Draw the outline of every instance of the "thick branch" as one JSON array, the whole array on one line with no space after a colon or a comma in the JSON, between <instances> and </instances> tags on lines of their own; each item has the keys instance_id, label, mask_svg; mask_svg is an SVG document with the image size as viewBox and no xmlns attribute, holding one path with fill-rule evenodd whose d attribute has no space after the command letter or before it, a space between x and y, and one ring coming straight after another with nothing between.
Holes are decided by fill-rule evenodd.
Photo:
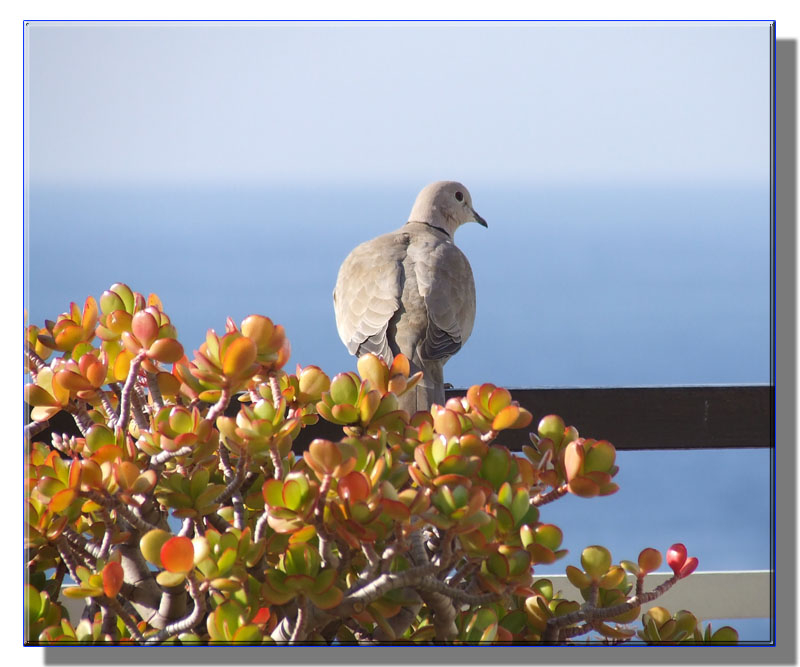
<instances>
[{"instance_id":1,"label":"thick branch","mask_svg":"<svg viewBox=\"0 0 800 667\"><path fill-rule=\"evenodd\" d=\"M98 600L101 605L105 605L110 609L121 619L133 638L141 645L145 643L144 638L139 631L135 621L122 607L116 598L110 598L106 596L101 596Z\"/></svg>"},{"instance_id":2,"label":"thick branch","mask_svg":"<svg viewBox=\"0 0 800 667\"><path fill-rule=\"evenodd\" d=\"M395 641L397 637L401 637L416 620L423 603L422 599L417 592L412 589L407 589L408 594L413 597L413 601L406 603L400 611L389 619L385 619L384 624L391 632L387 632L385 627L378 627L373 633L373 637L377 642L390 641Z\"/></svg>"},{"instance_id":3,"label":"thick branch","mask_svg":"<svg viewBox=\"0 0 800 667\"><path fill-rule=\"evenodd\" d=\"M121 392L119 415L119 419L115 426L119 426L125 432L130 418L131 395L134 390L136 380L140 366L146 355L146 350L142 349L132 360L127 378Z\"/></svg>"},{"instance_id":4,"label":"thick branch","mask_svg":"<svg viewBox=\"0 0 800 667\"><path fill-rule=\"evenodd\" d=\"M265 533L268 526L268 512L266 507L263 512L256 522L255 529L253 536L254 543L260 542L260 540L264 539Z\"/></svg>"},{"instance_id":5,"label":"thick branch","mask_svg":"<svg viewBox=\"0 0 800 667\"><path fill-rule=\"evenodd\" d=\"M146 521L136 514L126 505L118 501L116 498L107 496L95 490L90 490L85 492L86 496L95 502L109 509L113 509L133 526L143 532L147 532L158 527Z\"/></svg>"},{"instance_id":6,"label":"thick branch","mask_svg":"<svg viewBox=\"0 0 800 667\"><path fill-rule=\"evenodd\" d=\"M148 640L147 644L160 644L168 638L173 635L188 631L198 624L202 619L205 613L205 597L200 593L198 585L193 576L190 572L187 576L186 582L189 594L194 604L192 611L184 618L163 628L156 636Z\"/></svg>"},{"instance_id":7,"label":"thick branch","mask_svg":"<svg viewBox=\"0 0 800 667\"><path fill-rule=\"evenodd\" d=\"M33 350L26 344L24 348L24 354L30 366L29 370L34 379L38 373L48 366L45 360L43 359Z\"/></svg>"},{"instance_id":8,"label":"thick branch","mask_svg":"<svg viewBox=\"0 0 800 667\"><path fill-rule=\"evenodd\" d=\"M114 423L118 420L119 416L117 412L111 403L107 392L101 389L98 393L102 405L106 412L107 418L108 423Z\"/></svg>"},{"instance_id":9,"label":"thick branch","mask_svg":"<svg viewBox=\"0 0 800 667\"><path fill-rule=\"evenodd\" d=\"M457 602L468 604L471 606L477 606L494 603L503 599L505 594L490 592L479 594L472 594L457 588L453 588L447 584L433 577L426 577L418 582L416 588L440 594Z\"/></svg>"},{"instance_id":10,"label":"thick branch","mask_svg":"<svg viewBox=\"0 0 800 667\"><path fill-rule=\"evenodd\" d=\"M25 440L29 441L37 435L48 428L50 425L48 420L41 421L32 421L25 425L23 433Z\"/></svg>"},{"instance_id":11,"label":"thick branch","mask_svg":"<svg viewBox=\"0 0 800 667\"><path fill-rule=\"evenodd\" d=\"M305 637L306 625L308 610L306 597L302 595L298 597L298 609L296 617L295 626L292 632L289 642L291 644L295 644L299 641L302 641Z\"/></svg>"},{"instance_id":12,"label":"thick branch","mask_svg":"<svg viewBox=\"0 0 800 667\"><path fill-rule=\"evenodd\" d=\"M568 493L568 488L566 484L564 484L544 494L536 494L531 500L531 504L538 507L556 500Z\"/></svg>"},{"instance_id":13,"label":"thick branch","mask_svg":"<svg viewBox=\"0 0 800 667\"><path fill-rule=\"evenodd\" d=\"M147 385L151 400L156 410L160 410L163 406L163 399L157 380L156 375L147 371L145 374Z\"/></svg>"},{"instance_id":14,"label":"thick branch","mask_svg":"<svg viewBox=\"0 0 800 667\"><path fill-rule=\"evenodd\" d=\"M221 461L223 452L225 456L225 476L229 481L226 487L215 500L214 503L224 504L228 499L232 500L234 515L234 527L238 529L244 529L244 505L241 494L239 490L244 481L248 460L247 452L243 451L240 454L235 473L231 471L227 457L227 452L222 444L220 444L220 449Z\"/></svg>"},{"instance_id":15,"label":"thick branch","mask_svg":"<svg viewBox=\"0 0 800 667\"><path fill-rule=\"evenodd\" d=\"M223 534L229 530L231 526L225 519L218 514L214 513L209 513L211 514L204 515L204 518L214 529Z\"/></svg>"},{"instance_id":16,"label":"thick branch","mask_svg":"<svg viewBox=\"0 0 800 667\"><path fill-rule=\"evenodd\" d=\"M436 639L445 642L450 641L456 637L458 632L455 622L456 616L456 610L450 599L439 592L424 585L425 578L441 583L432 577L423 577L417 581L415 587L424 603L431 609ZM419 567L431 566L424 546L421 531L416 531L410 535L411 548L410 553L413 562ZM438 563L433 566L437 571L440 567Z\"/></svg>"},{"instance_id":17,"label":"thick branch","mask_svg":"<svg viewBox=\"0 0 800 667\"><path fill-rule=\"evenodd\" d=\"M230 394L228 389L223 389L217 402L210 409L205 418L214 423L218 417L223 413L230 400Z\"/></svg>"},{"instance_id":18,"label":"thick branch","mask_svg":"<svg viewBox=\"0 0 800 667\"><path fill-rule=\"evenodd\" d=\"M283 461L275 444L271 442L268 449L271 461L274 469L273 476L275 479L279 480L283 479L284 474L283 465Z\"/></svg>"},{"instance_id":19,"label":"thick branch","mask_svg":"<svg viewBox=\"0 0 800 667\"><path fill-rule=\"evenodd\" d=\"M150 459L152 465L161 465L174 458L190 454L192 451L192 447L187 445L174 451L162 451L161 453L154 456Z\"/></svg>"},{"instance_id":20,"label":"thick branch","mask_svg":"<svg viewBox=\"0 0 800 667\"><path fill-rule=\"evenodd\" d=\"M240 454L235 473L230 466L227 451L221 443L220 446L220 459L223 464L224 475L228 481L226 488L221 492L213 502L223 504L230 499L241 485L244 479L247 463L247 455L244 451Z\"/></svg>"},{"instance_id":21,"label":"thick branch","mask_svg":"<svg viewBox=\"0 0 800 667\"><path fill-rule=\"evenodd\" d=\"M131 395L131 413L140 431L148 430L150 426L148 419L148 413L145 398L143 392L137 384L135 384L133 393Z\"/></svg>"},{"instance_id":22,"label":"thick branch","mask_svg":"<svg viewBox=\"0 0 800 667\"><path fill-rule=\"evenodd\" d=\"M557 640L561 628L581 622L586 620L591 630L591 621L612 618L648 602L655 600L672 587L679 579L678 575L674 575L652 591L631 597L625 602L608 608L598 608L586 603L578 610L569 614L550 618L547 622L547 627L542 639L547 642L553 642Z\"/></svg>"},{"instance_id":23,"label":"thick branch","mask_svg":"<svg viewBox=\"0 0 800 667\"><path fill-rule=\"evenodd\" d=\"M273 406L277 411L280 406L280 400L282 396L280 389L278 380L276 376L272 373L269 374L268 381L271 390L273 401Z\"/></svg>"},{"instance_id":24,"label":"thick branch","mask_svg":"<svg viewBox=\"0 0 800 667\"><path fill-rule=\"evenodd\" d=\"M73 419L79 430L84 437L86 436L89 429L94 423L84 408L76 402L70 402L70 404L66 406L65 410L73 416Z\"/></svg>"}]
</instances>

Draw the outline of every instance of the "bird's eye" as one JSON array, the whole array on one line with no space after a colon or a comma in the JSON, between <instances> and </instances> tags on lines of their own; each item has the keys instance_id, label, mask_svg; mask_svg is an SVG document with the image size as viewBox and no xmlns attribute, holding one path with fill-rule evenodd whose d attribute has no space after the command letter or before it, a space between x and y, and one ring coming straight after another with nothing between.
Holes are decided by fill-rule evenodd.
<instances>
[{"instance_id":1,"label":"bird's eye","mask_svg":"<svg viewBox=\"0 0 800 667\"><path fill-rule=\"evenodd\" d=\"M455 198L460 202L463 201L464 197L463 193L461 191L457 191L455 194Z\"/></svg>"}]
</instances>

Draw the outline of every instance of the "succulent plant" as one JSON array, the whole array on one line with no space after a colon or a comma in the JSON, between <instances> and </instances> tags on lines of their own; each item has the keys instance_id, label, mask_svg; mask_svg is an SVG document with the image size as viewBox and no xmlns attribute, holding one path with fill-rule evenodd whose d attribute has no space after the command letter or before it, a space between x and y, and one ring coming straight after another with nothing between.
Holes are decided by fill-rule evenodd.
<instances>
[{"instance_id":1,"label":"succulent plant","mask_svg":"<svg viewBox=\"0 0 800 667\"><path fill-rule=\"evenodd\" d=\"M635 561L615 561L601 545L588 546L566 571L583 600L567 599L534 570L566 556L561 528L541 518L547 504L569 493L585 498L615 493L616 453L610 442L582 437L558 415L543 416L522 453L501 444L507 429L528 429L534 417L505 388L486 383L470 387L465 395L411 416L398 408L397 398L421 380L401 354L388 364L373 354L359 358L356 369L331 376L315 365L284 371L291 350L284 329L265 316L251 315L238 324L229 319L221 336L211 329L189 359L158 296L139 294L119 282L80 308L74 303L54 321L25 329L26 400L33 410L26 431L26 544L28 580L24 596L27 643L209 644L358 643L565 643L585 635L617 643L638 636L627 625L642 616L638 639L647 643L735 642L732 628L702 631L689 611L671 615L658 606L641 615L641 605L655 599L698 566L680 543L665 552L673 577L645 593L646 576L661 566L661 553L649 547ZM316 439L298 456L292 446L304 428L322 418L342 428L340 440ZM78 434L37 441L36 431L60 410L73 416ZM69 619L59 600L63 596L90 600L83 620Z\"/></svg>"}]
</instances>

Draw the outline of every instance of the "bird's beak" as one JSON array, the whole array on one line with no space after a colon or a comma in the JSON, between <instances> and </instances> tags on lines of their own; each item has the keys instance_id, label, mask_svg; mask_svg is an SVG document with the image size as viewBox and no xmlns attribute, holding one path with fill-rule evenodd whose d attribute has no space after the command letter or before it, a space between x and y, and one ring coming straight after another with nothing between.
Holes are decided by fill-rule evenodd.
<instances>
[{"instance_id":1,"label":"bird's beak","mask_svg":"<svg viewBox=\"0 0 800 667\"><path fill-rule=\"evenodd\" d=\"M485 219L482 218L475 210L470 207L470 209L474 217L474 221L483 226L487 228L488 228L488 225Z\"/></svg>"}]
</instances>

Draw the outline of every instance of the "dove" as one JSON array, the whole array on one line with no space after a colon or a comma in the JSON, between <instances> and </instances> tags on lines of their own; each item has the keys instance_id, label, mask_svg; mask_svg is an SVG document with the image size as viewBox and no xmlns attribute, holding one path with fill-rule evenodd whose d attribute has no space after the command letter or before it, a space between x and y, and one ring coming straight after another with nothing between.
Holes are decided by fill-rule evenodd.
<instances>
[{"instance_id":1,"label":"dove","mask_svg":"<svg viewBox=\"0 0 800 667\"><path fill-rule=\"evenodd\" d=\"M487 222L474 210L470 193L463 184L453 181L438 181L427 186L418 194L406 223L398 229L360 244L346 257L339 270L333 296L338 334L350 353L359 357L368 353L376 354L390 364L395 356L402 353L408 358L412 373L423 371L423 380L400 398L400 407L411 415L419 410L429 410L432 404L445 405L443 366L448 360L463 347L472 332L476 311L476 296L472 269L465 255L454 243L454 233L463 224L474 221L487 228Z\"/></svg>"}]
</instances>

